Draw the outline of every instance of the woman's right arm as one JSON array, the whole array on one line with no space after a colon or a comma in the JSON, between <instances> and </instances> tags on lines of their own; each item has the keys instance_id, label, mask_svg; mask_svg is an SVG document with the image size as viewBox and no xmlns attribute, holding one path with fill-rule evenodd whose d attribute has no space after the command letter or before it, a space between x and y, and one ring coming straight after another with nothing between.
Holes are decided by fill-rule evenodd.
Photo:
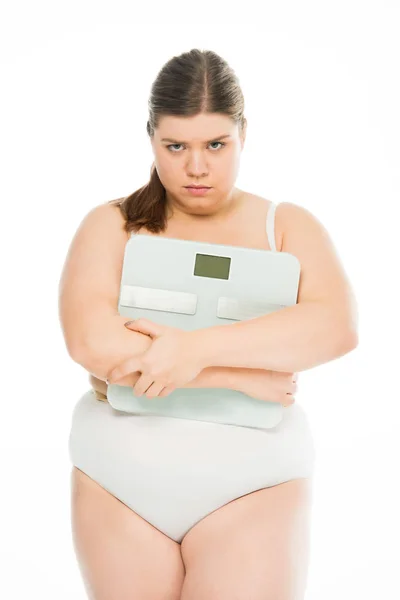
<instances>
[{"instance_id":1,"label":"woman's right arm","mask_svg":"<svg viewBox=\"0 0 400 600\"><path fill-rule=\"evenodd\" d=\"M59 283L59 317L67 350L71 358L97 378L105 381L109 372L116 366L128 358L146 351L152 340L141 333L127 330L123 325L127 318L118 314L118 303L125 248L130 236L125 230L125 220L118 207L108 204L103 204L95 207L84 217L72 240L65 262Z\"/></svg>"},{"instance_id":2,"label":"woman's right arm","mask_svg":"<svg viewBox=\"0 0 400 600\"><path fill-rule=\"evenodd\" d=\"M151 338L141 333L126 329L123 325L128 317L118 314L118 303L125 248L130 236L124 229L125 220L118 207L106 203L96 206L84 218L73 238L66 259L59 284L59 316L67 350L72 359L83 367L96 378L105 381L109 373L117 366L132 356L139 355L146 351L152 342ZM197 378L187 385L191 387L224 387L238 390L255 397L265 392L269 400L274 393L273 389L268 389L269 376L267 371L233 367L210 367L200 372ZM139 377L139 373L132 373L119 381L120 385L133 386Z\"/></svg>"},{"instance_id":3,"label":"woman's right arm","mask_svg":"<svg viewBox=\"0 0 400 600\"><path fill-rule=\"evenodd\" d=\"M105 382L109 373L117 366L129 358L141 354L147 350L152 342L151 338L139 332L135 332L124 327L127 317L118 314L118 303L125 249L130 236L125 230L125 220L118 207L106 203L94 207L83 219L72 240L65 262L59 284L59 316L67 350L71 358L97 379ZM237 369L224 367L205 368L192 383L192 387L229 387L237 384ZM119 385L134 386L140 374L135 372L118 381Z\"/></svg>"}]
</instances>

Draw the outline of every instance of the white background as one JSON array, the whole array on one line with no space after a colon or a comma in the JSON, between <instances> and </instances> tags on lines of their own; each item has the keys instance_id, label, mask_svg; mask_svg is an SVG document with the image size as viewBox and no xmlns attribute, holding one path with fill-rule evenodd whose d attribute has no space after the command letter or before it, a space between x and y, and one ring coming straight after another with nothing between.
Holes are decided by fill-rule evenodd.
<instances>
[{"instance_id":1,"label":"white background","mask_svg":"<svg viewBox=\"0 0 400 600\"><path fill-rule=\"evenodd\" d=\"M312 551L306 600L400 598L398 488L399 464L398 301L398 209L400 185L399 4L393 1L347 2L266 2L263 9L248 2L238 4L176 3L165 8L152 4L142 13L133 4L13 2L0 13L1 143L2 344L3 352L1 433L0 558L0 595L8 600L24 598L69 600L86 598L72 544L70 525L70 463L67 446L72 412L77 401L89 387L88 374L67 354L58 317L58 283L70 242L81 220L94 206L131 193L147 182L153 157L146 129L148 95L157 72L169 58L195 47L214 50L229 62L239 77L245 98L248 129L237 186L277 202L292 201L309 209L327 228L356 293L359 309L359 347L344 357L300 374L297 400L307 411L315 439L317 458L312 531Z\"/></svg>"}]
</instances>

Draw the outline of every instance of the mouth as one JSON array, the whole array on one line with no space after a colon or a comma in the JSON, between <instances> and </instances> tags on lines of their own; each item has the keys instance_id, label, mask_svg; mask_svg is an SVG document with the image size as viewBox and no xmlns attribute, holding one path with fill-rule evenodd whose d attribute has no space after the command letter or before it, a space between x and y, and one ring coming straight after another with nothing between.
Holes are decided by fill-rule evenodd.
<instances>
[{"instance_id":1,"label":"mouth","mask_svg":"<svg viewBox=\"0 0 400 600\"><path fill-rule=\"evenodd\" d=\"M208 186L184 186L188 189L212 189Z\"/></svg>"},{"instance_id":2,"label":"mouth","mask_svg":"<svg viewBox=\"0 0 400 600\"><path fill-rule=\"evenodd\" d=\"M185 188L190 195L193 196L205 196L209 192L211 188L209 187L203 186L199 187L193 186L185 186Z\"/></svg>"}]
</instances>

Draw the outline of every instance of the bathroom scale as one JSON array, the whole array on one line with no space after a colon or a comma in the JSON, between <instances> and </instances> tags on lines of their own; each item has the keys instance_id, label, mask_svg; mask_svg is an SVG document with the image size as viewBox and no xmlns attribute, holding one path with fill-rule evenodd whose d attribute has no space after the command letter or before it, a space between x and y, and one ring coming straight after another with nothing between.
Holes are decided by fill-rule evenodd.
<instances>
[{"instance_id":1,"label":"bathroom scale","mask_svg":"<svg viewBox=\"0 0 400 600\"><path fill-rule=\"evenodd\" d=\"M154 322L188 331L215 326L228 325L236 322L254 318L296 304L300 277L300 262L294 255L284 252L154 236L143 234L132 234L126 245L122 270L118 308L119 314L130 319L146 318ZM141 415L154 415L257 428L274 428L282 419L284 408L279 402L255 399L239 391L222 388L177 388L165 397L157 398L136 397L132 386L109 384L107 390L108 401L115 410Z\"/></svg>"}]
</instances>

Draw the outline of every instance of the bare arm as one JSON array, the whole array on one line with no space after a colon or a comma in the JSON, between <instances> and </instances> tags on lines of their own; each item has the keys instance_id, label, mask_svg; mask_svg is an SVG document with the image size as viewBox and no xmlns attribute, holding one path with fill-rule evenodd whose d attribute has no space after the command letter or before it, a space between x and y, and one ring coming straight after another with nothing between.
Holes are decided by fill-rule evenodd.
<instances>
[{"instance_id":1,"label":"bare arm","mask_svg":"<svg viewBox=\"0 0 400 600\"><path fill-rule=\"evenodd\" d=\"M152 343L152 338L142 333L133 331L124 327L125 317L112 315L105 317L103 312L102 318L98 320L98 325L94 330L96 334L89 337L94 343L74 359L85 368L95 380L91 382L93 388L102 395L96 394L99 399L106 399L107 389L105 381L110 369L122 360L146 352ZM290 373L275 373L269 370L225 366L205 367L195 378L182 387L187 388L222 388L236 390L257 399L279 402L285 406L293 403L294 399L286 394L293 393ZM138 370L118 380L118 385L134 388L141 374Z\"/></svg>"},{"instance_id":2,"label":"bare arm","mask_svg":"<svg viewBox=\"0 0 400 600\"><path fill-rule=\"evenodd\" d=\"M153 340L141 333L128 330L123 326L127 318L118 314L117 309L125 249L129 238L125 229L125 219L118 208L107 203L93 208L85 217L73 237L64 265L59 284L59 317L68 353L73 360L85 368L98 386L105 381L108 374L113 368L130 357L140 355L148 349ZM244 371L230 366L226 367L212 366L201 371L195 380L188 383L187 387L219 387L237 389L237 376ZM138 379L139 373L133 373L118 381L122 385L133 386Z\"/></svg>"},{"instance_id":3,"label":"bare arm","mask_svg":"<svg viewBox=\"0 0 400 600\"><path fill-rule=\"evenodd\" d=\"M357 323L358 319L356 301L352 288L326 228L306 209L291 203L281 203L277 211L283 232L282 250L297 257L301 266L301 270L297 304L257 318L232 324L212 327L196 331L200 351L204 356L203 366L234 366L270 369L274 371L297 372L311 368L339 357L355 348L358 343Z\"/></svg>"},{"instance_id":4,"label":"bare arm","mask_svg":"<svg viewBox=\"0 0 400 600\"><path fill-rule=\"evenodd\" d=\"M338 319L333 307L325 303L303 302L254 319L231 324L200 329L193 332L197 340L197 345L203 356L202 364L206 366L230 366L265 369L288 372L300 372L337 358L356 347L355 338Z\"/></svg>"},{"instance_id":5,"label":"bare arm","mask_svg":"<svg viewBox=\"0 0 400 600\"><path fill-rule=\"evenodd\" d=\"M127 316L115 315L111 315L102 318L96 331L90 338L90 345L87 341L85 346L80 348L80 352L72 355L73 360L79 364L93 376L105 382L109 372L128 358L142 354L150 347L152 340L149 336L124 328ZM182 387L193 388L225 388L238 390L242 384L242 380L245 369L227 366L217 367L212 366L201 370L197 377ZM117 385L134 387L139 376L139 372L134 372L119 380Z\"/></svg>"}]
</instances>

